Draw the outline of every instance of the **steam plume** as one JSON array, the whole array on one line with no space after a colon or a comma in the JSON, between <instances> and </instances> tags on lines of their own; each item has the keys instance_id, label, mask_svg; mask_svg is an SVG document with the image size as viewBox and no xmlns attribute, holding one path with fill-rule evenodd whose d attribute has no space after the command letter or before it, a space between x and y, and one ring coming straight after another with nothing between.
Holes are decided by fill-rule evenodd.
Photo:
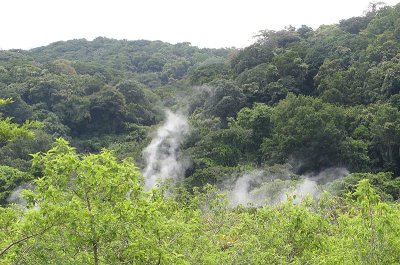
<instances>
[{"instance_id":1,"label":"steam plume","mask_svg":"<svg viewBox=\"0 0 400 265\"><path fill-rule=\"evenodd\" d=\"M177 180L183 176L186 166L178 157L178 150L185 136L188 132L189 128L188 122L184 116L176 114L166 109L166 120L162 126L158 128L155 136L149 145L145 148L144 153L146 164L143 174L145 178L145 183L144 188L148 190L156 186L158 183L170 178Z\"/></svg>"},{"instance_id":2,"label":"steam plume","mask_svg":"<svg viewBox=\"0 0 400 265\"><path fill-rule=\"evenodd\" d=\"M259 206L267 204L275 204L287 200L288 196L295 196L294 203L299 203L305 196L309 195L317 198L321 193L321 189L320 184L326 184L349 174L347 170L343 168L329 168L317 174L298 176L298 180L291 180L291 175L295 175L287 169L284 169L280 172L271 173L262 170L258 170L246 173L237 179L230 190L229 193L230 204L234 207L238 205L249 206L247 205Z\"/></svg>"},{"instance_id":3,"label":"steam plume","mask_svg":"<svg viewBox=\"0 0 400 265\"><path fill-rule=\"evenodd\" d=\"M18 204L22 206L26 206L26 200L21 196L21 192L26 189L32 189L32 185L31 185L27 183L23 183L13 190L6 200L8 204L9 203Z\"/></svg>"}]
</instances>

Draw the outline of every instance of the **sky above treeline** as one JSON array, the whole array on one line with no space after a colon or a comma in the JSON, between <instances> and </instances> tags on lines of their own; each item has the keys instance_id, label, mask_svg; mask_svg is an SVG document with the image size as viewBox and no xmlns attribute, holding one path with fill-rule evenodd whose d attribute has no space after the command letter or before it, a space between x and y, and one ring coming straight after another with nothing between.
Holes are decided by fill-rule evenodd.
<instances>
[{"instance_id":1,"label":"sky above treeline","mask_svg":"<svg viewBox=\"0 0 400 265\"><path fill-rule=\"evenodd\" d=\"M213 48L226 47L244 47L254 42L253 36L260 30L268 29L273 30L278 30L290 25L298 27L304 24L316 28L323 24L330 24L337 23L342 19L362 15L369 7L370 0L280 0L276 1L262 0L111 0L2 0L0 6L1 10L0 49L28 49L49 44L54 41L84 38L91 40L99 36L119 39L138 40L136 39L160 40L172 43L189 42L196 46ZM394 5L400 0L385 0L386 5Z\"/></svg>"}]
</instances>

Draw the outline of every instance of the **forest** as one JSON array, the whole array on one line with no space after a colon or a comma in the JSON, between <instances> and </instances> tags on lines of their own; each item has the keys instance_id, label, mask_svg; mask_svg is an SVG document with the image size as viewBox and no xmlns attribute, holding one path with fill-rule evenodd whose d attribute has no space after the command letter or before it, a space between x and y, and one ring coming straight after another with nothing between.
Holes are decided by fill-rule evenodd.
<instances>
[{"instance_id":1,"label":"forest","mask_svg":"<svg viewBox=\"0 0 400 265\"><path fill-rule=\"evenodd\" d=\"M323 25L316 29L304 25L298 28L289 25L280 31L261 30L251 45L245 48L198 48L187 42L172 44L160 41L120 40L99 37L91 41L84 39L61 41L29 50L0 50L0 264L400 264L400 4L394 6L374 5L362 16L340 20L337 24Z\"/></svg>"}]
</instances>

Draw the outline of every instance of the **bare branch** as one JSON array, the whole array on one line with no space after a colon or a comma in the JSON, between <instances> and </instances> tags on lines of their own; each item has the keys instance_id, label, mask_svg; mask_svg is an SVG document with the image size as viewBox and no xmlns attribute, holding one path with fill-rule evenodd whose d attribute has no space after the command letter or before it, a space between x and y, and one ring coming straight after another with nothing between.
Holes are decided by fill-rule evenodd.
<instances>
[{"instance_id":1,"label":"bare branch","mask_svg":"<svg viewBox=\"0 0 400 265\"><path fill-rule=\"evenodd\" d=\"M36 237L36 236L44 234L45 232L54 226L55 225L52 225L38 232L25 237L13 242L0 252L0 257L4 255L7 251L13 247L13 246L30 239L31 238Z\"/></svg>"}]
</instances>

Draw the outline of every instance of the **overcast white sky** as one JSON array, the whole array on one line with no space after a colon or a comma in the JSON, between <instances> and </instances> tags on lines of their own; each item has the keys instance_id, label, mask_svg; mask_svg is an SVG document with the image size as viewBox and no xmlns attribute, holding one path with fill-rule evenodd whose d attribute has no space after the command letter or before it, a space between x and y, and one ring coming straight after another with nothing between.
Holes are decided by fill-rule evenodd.
<instances>
[{"instance_id":1,"label":"overcast white sky","mask_svg":"<svg viewBox=\"0 0 400 265\"><path fill-rule=\"evenodd\" d=\"M85 38L90 40L99 36L121 39L134 40L138 39L159 40L175 43L187 41L199 47L245 47L253 42L252 36L262 29L268 29L279 30L290 24L297 27L303 24L316 28L320 25L336 23L341 19L361 15L372 0L280 0L276 1L262 0L106 0L0 0L1 11L0 18L0 49L20 48L25 49L46 45L52 42L77 38ZM388 5L395 5L399 0L384 0Z\"/></svg>"}]
</instances>

